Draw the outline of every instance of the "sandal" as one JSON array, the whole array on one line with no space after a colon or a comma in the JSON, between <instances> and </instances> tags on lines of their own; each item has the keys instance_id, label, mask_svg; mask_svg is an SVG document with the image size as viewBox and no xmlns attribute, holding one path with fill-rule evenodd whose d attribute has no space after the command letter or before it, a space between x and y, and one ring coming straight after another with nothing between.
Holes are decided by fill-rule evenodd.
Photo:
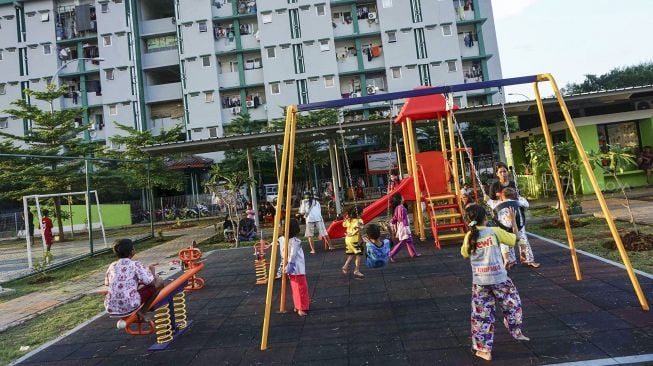
<instances>
[{"instance_id":1,"label":"sandal","mask_svg":"<svg viewBox=\"0 0 653 366\"><path fill-rule=\"evenodd\" d=\"M542 265L540 263L536 262L527 262L525 263L524 264L524 265L529 266L534 268L538 268Z\"/></svg>"},{"instance_id":2,"label":"sandal","mask_svg":"<svg viewBox=\"0 0 653 366\"><path fill-rule=\"evenodd\" d=\"M356 271L352 274L356 277L361 278L365 277L360 271Z\"/></svg>"},{"instance_id":3,"label":"sandal","mask_svg":"<svg viewBox=\"0 0 653 366\"><path fill-rule=\"evenodd\" d=\"M485 360L487 361L491 361L492 360L492 356L490 352L478 351L476 351L475 356Z\"/></svg>"},{"instance_id":4,"label":"sandal","mask_svg":"<svg viewBox=\"0 0 653 366\"><path fill-rule=\"evenodd\" d=\"M348 273L348 269L346 267L342 267L341 270L344 275L347 275Z\"/></svg>"}]
</instances>

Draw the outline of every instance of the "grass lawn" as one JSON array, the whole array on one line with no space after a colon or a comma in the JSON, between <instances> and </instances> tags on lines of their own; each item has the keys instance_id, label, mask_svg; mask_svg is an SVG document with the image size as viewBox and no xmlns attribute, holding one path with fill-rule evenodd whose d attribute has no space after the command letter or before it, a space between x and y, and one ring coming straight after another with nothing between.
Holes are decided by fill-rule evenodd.
<instances>
[{"instance_id":1,"label":"grass lawn","mask_svg":"<svg viewBox=\"0 0 653 366\"><path fill-rule=\"evenodd\" d=\"M90 272L101 269L106 269L109 264L115 260L115 255L111 252L106 253L83 259L79 261L57 269L46 271L46 275L52 277L51 282L41 283L34 283L37 276L28 277L7 282L2 284L3 287L14 289L14 293L0 298L0 303L37 291L43 290L47 286L59 284L64 287L67 282L86 275ZM178 236L164 236L162 241L153 238L142 242L137 243L135 247L137 251L142 251L147 249L164 243L177 237Z\"/></svg>"},{"instance_id":2,"label":"grass lawn","mask_svg":"<svg viewBox=\"0 0 653 366\"><path fill-rule=\"evenodd\" d=\"M617 262L622 263L618 250L606 249L602 244L609 241L613 242L612 236L605 220L593 217L584 217L576 220L588 224L585 226L572 228L574 240L577 249L586 251L591 253ZM526 228L529 232L549 238L562 243L567 243L566 234L564 228L547 228L545 223L540 224L528 224ZM653 249L648 251L632 252L627 252L634 268L644 271L648 273L653 273ZM621 221L615 221L617 227L621 235L630 232L633 228L630 223ZM639 230L643 233L648 234L653 234L653 227L646 225L638 225Z\"/></svg>"},{"instance_id":3,"label":"grass lawn","mask_svg":"<svg viewBox=\"0 0 653 366\"><path fill-rule=\"evenodd\" d=\"M77 300L61 306L31 319L20 325L0 333L0 364L5 365L29 352L43 344L55 338L72 329L79 324L96 315L104 310L103 304L103 300L101 296L86 296ZM24 346L29 346L27 350L19 350Z\"/></svg>"}]
</instances>

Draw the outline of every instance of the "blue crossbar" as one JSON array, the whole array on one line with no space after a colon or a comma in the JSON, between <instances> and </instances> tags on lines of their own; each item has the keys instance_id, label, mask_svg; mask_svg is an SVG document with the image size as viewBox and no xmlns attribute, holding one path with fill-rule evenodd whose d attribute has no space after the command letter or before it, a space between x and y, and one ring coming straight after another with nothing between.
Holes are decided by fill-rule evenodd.
<instances>
[{"instance_id":1,"label":"blue crossbar","mask_svg":"<svg viewBox=\"0 0 653 366\"><path fill-rule=\"evenodd\" d=\"M306 111L329 108L335 108L352 105L392 100L436 94L443 94L455 92L484 89L487 88L530 83L537 81L537 75L527 76L470 83L450 85L404 91L379 94L354 98L342 99L298 105L298 111Z\"/></svg>"}]
</instances>

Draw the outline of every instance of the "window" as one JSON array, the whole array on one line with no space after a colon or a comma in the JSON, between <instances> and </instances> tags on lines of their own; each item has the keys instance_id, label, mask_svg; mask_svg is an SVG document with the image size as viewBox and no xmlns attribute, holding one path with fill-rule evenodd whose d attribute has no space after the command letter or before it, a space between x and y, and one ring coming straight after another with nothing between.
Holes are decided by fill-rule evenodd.
<instances>
[{"instance_id":1,"label":"window","mask_svg":"<svg viewBox=\"0 0 653 366\"><path fill-rule=\"evenodd\" d=\"M110 35L106 35L104 36L103 37L103 44L106 48L106 46L111 46L112 44L112 37Z\"/></svg>"},{"instance_id":2,"label":"window","mask_svg":"<svg viewBox=\"0 0 653 366\"><path fill-rule=\"evenodd\" d=\"M51 54L51 45L49 44L44 44L43 47L43 53L44 55L48 55Z\"/></svg>"},{"instance_id":3,"label":"window","mask_svg":"<svg viewBox=\"0 0 653 366\"><path fill-rule=\"evenodd\" d=\"M447 61L448 69L449 72L456 72L457 70L457 65L455 60L449 60L451 61Z\"/></svg>"},{"instance_id":4,"label":"window","mask_svg":"<svg viewBox=\"0 0 653 366\"><path fill-rule=\"evenodd\" d=\"M299 1L297 0L288 0L288 2L287 0L288 4L291 4L296 3Z\"/></svg>"},{"instance_id":5,"label":"window","mask_svg":"<svg viewBox=\"0 0 653 366\"><path fill-rule=\"evenodd\" d=\"M270 83L270 90L271 94L276 95L276 94L280 94L280 86L279 82L273 82L275 83Z\"/></svg>"},{"instance_id":6,"label":"window","mask_svg":"<svg viewBox=\"0 0 653 366\"><path fill-rule=\"evenodd\" d=\"M149 53L167 50L177 49L177 39L176 35L170 35L166 36L162 36L151 38L145 39L145 52Z\"/></svg>"},{"instance_id":7,"label":"window","mask_svg":"<svg viewBox=\"0 0 653 366\"><path fill-rule=\"evenodd\" d=\"M442 32L443 36L451 36L452 34L451 24L443 24L442 27Z\"/></svg>"},{"instance_id":8,"label":"window","mask_svg":"<svg viewBox=\"0 0 653 366\"><path fill-rule=\"evenodd\" d=\"M47 11L46 13L42 13L41 16L41 21L44 22L48 22L49 20L49 14Z\"/></svg>"},{"instance_id":9,"label":"window","mask_svg":"<svg viewBox=\"0 0 653 366\"><path fill-rule=\"evenodd\" d=\"M296 83L297 88L298 100L299 104L305 104L309 103L307 81L304 79L301 80L297 80Z\"/></svg>"},{"instance_id":10,"label":"window","mask_svg":"<svg viewBox=\"0 0 653 366\"><path fill-rule=\"evenodd\" d=\"M3 50L0 50L0 61L4 60L3 59Z\"/></svg>"},{"instance_id":11,"label":"window","mask_svg":"<svg viewBox=\"0 0 653 366\"><path fill-rule=\"evenodd\" d=\"M306 71L304 61L303 52L303 48L302 44L294 44L293 47L294 64L295 68L295 72L296 74L303 73Z\"/></svg>"},{"instance_id":12,"label":"window","mask_svg":"<svg viewBox=\"0 0 653 366\"><path fill-rule=\"evenodd\" d=\"M208 128L209 136L210 138L214 138L218 137L218 134L217 127L210 127Z\"/></svg>"},{"instance_id":13,"label":"window","mask_svg":"<svg viewBox=\"0 0 653 366\"><path fill-rule=\"evenodd\" d=\"M109 105L109 115L117 115L118 113L118 109L117 104L111 104L113 105Z\"/></svg>"},{"instance_id":14,"label":"window","mask_svg":"<svg viewBox=\"0 0 653 366\"><path fill-rule=\"evenodd\" d=\"M210 103L214 101L214 95L213 91L208 91L204 93L205 98L204 98L206 103Z\"/></svg>"},{"instance_id":15,"label":"window","mask_svg":"<svg viewBox=\"0 0 653 366\"><path fill-rule=\"evenodd\" d=\"M290 9L288 13L289 13L289 20L291 36L292 39L300 38L301 36L301 29L298 9Z\"/></svg>"},{"instance_id":16,"label":"window","mask_svg":"<svg viewBox=\"0 0 653 366\"><path fill-rule=\"evenodd\" d=\"M420 80L420 85L427 86L431 86L430 72L428 64L424 64L422 65L418 65Z\"/></svg>"},{"instance_id":17,"label":"window","mask_svg":"<svg viewBox=\"0 0 653 366\"><path fill-rule=\"evenodd\" d=\"M2 83L4 84L0 84L0 95L2 95L6 94L6 84Z\"/></svg>"},{"instance_id":18,"label":"window","mask_svg":"<svg viewBox=\"0 0 653 366\"><path fill-rule=\"evenodd\" d=\"M211 66L210 56L206 55L208 56L201 56L202 58L202 64L204 67L208 67Z\"/></svg>"},{"instance_id":19,"label":"window","mask_svg":"<svg viewBox=\"0 0 653 366\"><path fill-rule=\"evenodd\" d=\"M101 6L101 13L107 13L109 12L109 8L108 3L102 3Z\"/></svg>"},{"instance_id":20,"label":"window","mask_svg":"<svg viewBox=\"0 0 653 366\"><path fill-rule=\"evenodd\" d=\"M393 43L397 41L396 35L396 31L388 31L387 33L388 39L388 43Z\"/></svg>"},{"instance_id":21,"label":"window","mask_svg":"<svg viewBox=\"0 0 653 366\"><path fill-rule=\"evenodd\" d=\"M0 118L0 129L4 129L8 128L8 118Z\"/></svg>"},{"instance_id":22,"label":"window","mask_svg":"<svg viewBox=\"0 0 653 366\"><path fill-rule=\"evenodd\" d=\"M325 88L331 88L335 86L334 80L334 76L332 75L328 76L325 76L324 79L325 84Z\"/></svg>"},{"instance_id":23,"label":"window","mask_svg":"<svg viewBox=\"0 0 653 366\"><path fill-rule=\"evenodd\" d=\"M267 49L266 47L267 54L267 58L270 59L276 58L276 48L274 47L268 47Z\"/></svg>"},{"instance_id":24,"label":"window","mask_svg":"<svg viewBox=\"0 0 653 366\"><path fill-rule=\"evenodd\" d=\"M411 0L411 10L413 23L423 22L422 21L422 17L421 0Z\"/></svg>"},{"instance_id":25,"label":"window","mask_svg":"<svg viewBox=\"0 0 653 366\"><path fill-rule=\"evenodd\" d=\"M621 122L623 123L602 124L597 126L599 147L603 153L609 151L609 145L619 145L624 148L634 150L640 147L640 137L638 128L636 122Z\"/></svg>"},{"instance_id":26,"label":"window","mask_svg":"<svg viewBox=\"0 0 653 366\"><path fill-rule=\"evenodd\" d=\"M262 23L267 24L272 22L272 14L270 13L266 13L268 14L261 14Z\"/></svg>"},{"instance_id":27,"label":"window","mask_svg":"<svg viewBox=\"0 0 653 366\"><path fill-rule=\"evenodd\" d=\"M418 59L422 59L427 58L427 51L425 38L424 33L424 29L422 28L415 28L414 31L415 40L417 57Z\"/></svg>"},{"instance_id":28,"label":"window","mask_svg":"<svg viewBox=\"0 0 653 366\"><path fill-rule=\"evenodd\" d=\"M394 67L396 68L391 68L392 74L392 78L396 79L401 78L401 68L399 67Z\"/></svg>"},{"instance_id":29,"label":"window","mask_svg":"<svg viewBox=\"0 0 653 366\"><path fill-rule=\"evenodd\" d=\"M320 50L323 51L328 51L330 50L329 41L328 39L324 40L320 40Z\"/></svg>"},{"instance_id":30,"label":"window","mask_svg":"<svg viewBox=\"0 0 653 366\"><path fill-rule=\"evenodd\" d=\"M323 4L319 5L316 5L316 12L317 16L324 16L325 14L325 5Z\"/></svg>"},{"instance_id":31,"label":"window","mask_svg":"<svg viewBox=\"0 0 653 366\"><path fill-rule=\"evenodd\" d=\"M198 22L199 32L207 32L207 22L205 21L200 21Z\"/></svg>"},{"instance_id":32,"label":"window","mask_svg":"<svg viewBox=\"0 0 653 366\"><path fill-rule=\"evenodd\" d=\"M392 0L383 0L382 3L382 7L385 8L390 8L394 5L393 4Z\"/></svg>"},{"instance_id":33,"label":"window","mask_svg":"<svg viewBox=\"0 0 653 366\"><path fill-rule=\"evenodd\" d=\"M106 70L105 71L105 76L106 80L114 80L114 70L112 69L108 69Z\"/></svg>"}]
</instances>

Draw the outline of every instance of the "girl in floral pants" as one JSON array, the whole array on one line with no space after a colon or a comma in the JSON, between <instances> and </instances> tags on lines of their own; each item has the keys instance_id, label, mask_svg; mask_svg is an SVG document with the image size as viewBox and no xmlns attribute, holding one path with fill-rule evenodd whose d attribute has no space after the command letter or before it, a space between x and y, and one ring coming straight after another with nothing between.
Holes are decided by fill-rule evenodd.
<instances>
[{"instance_id":1,"label":"girl in floral pants","mask_svg":"<svg viewBox=\"0 0 653 366\"><path fill-rule=\"evenodd\" d=\"M516 236L499 228L485 226L487 222L485 209L478 205L474 204L467 207L465 211L466 218L470 231L466 234L460 254L465 258L469 258L473 273L471 321L472 348L476 351L475 355L486 360L491 360L495 324L495 307L497 300L504 315L504 324L514 339L526 341L530 340L522 332L522 309L521 302L517 289L507 274L499 245L500 243L512 246L516 244ZM515 212L512 208L510 212L513 226L516 230Z\"/></svg>"}]
</instances>

